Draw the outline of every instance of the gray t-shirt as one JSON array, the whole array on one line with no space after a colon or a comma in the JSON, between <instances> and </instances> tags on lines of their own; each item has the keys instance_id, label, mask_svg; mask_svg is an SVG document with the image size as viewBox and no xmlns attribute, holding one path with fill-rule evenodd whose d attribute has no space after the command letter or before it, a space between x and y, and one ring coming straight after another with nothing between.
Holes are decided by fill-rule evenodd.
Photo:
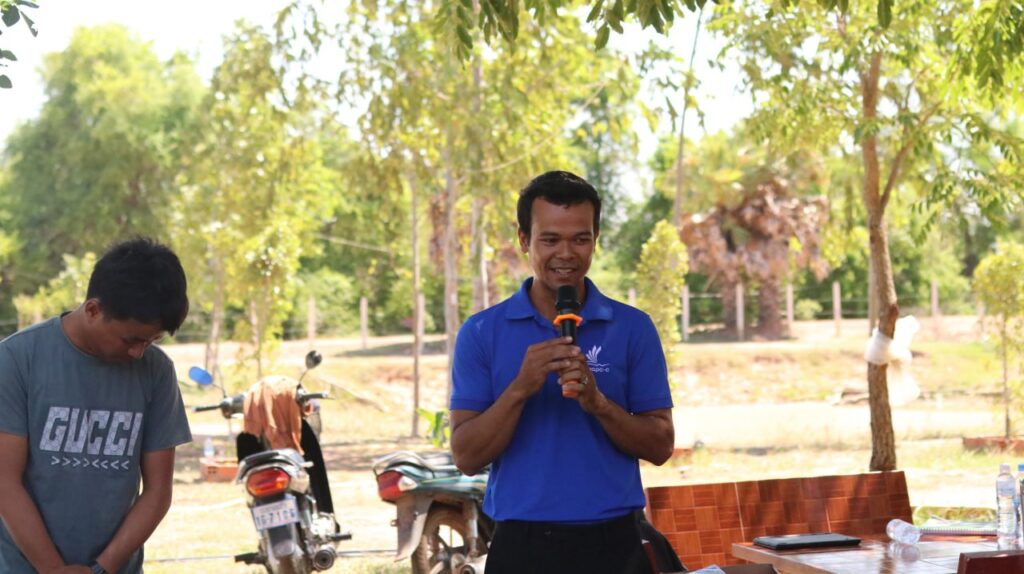
<instances>
[{"instance_id":1,"label":"gray t-shirt","mask_svg":"<svg viewBox=\"0 0 1024 574\"><path fill-rule=\"evenodd\" d=\"M160 349L149 347L141 359L122 364L106 363L77 349L67 337L58 317L20 331L0 342L0 432L27 437L29 449L24 484L37 507L58 550L67 564L91 564L113 537L139 493L141 453L168 449L192 440L172 361ZM5 526L0 521L0 574L32 574L34 570L13 542ZM140 548L118 573L134 574L142 571L143 553Z\"/></svg>"}]
</instances>

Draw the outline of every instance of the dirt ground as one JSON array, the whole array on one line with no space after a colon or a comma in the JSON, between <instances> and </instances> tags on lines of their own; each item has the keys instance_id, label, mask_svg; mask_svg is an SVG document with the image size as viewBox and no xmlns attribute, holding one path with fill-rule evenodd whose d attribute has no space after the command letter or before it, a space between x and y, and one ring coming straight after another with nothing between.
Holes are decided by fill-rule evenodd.
<instances>
[{"instance_id":1,"label":"dirt ground","mask_svg":"<svg viewBox=\"0 0 1024 574\"><path fill-rule=\"evenodd\" d=\"M683 347L691 354L683 384L677 392L677 447L699 447L692 455L682 454L662 467L641 465L646 486L781 476L864 472L870 454L860 438L847 444L804 440L846 417L851 428L864 430L863 405L837 405L831 402L843 382L837 382L836 360L826 359L819 370L802 377L822 380L802 391L793 405L782 390L802 381L749 369L733 378L715 379L717 368L694 368L699 356L719 365L742 349L763 358L770 372L782 351L837 352L851 365L842 376L857 382L863 363L858 354L867 338L866 321L845 321L838 337L833 322L821 321L795 324L794 339L782 342L704 343ZM354 535L338 547L342 554L334 572L407 573L407 564L396 564L388 557L395 549L394 507L379 500L371 468L373 459L397 450L427 451L434 448L424 439L411 439L409 337L372 338L365 349L360 338L320 340L314 344L325 356L320 383L339 399L324 403L324 452L339 522ZM189 414L195 441L179 449L175 478L175 497L170 513L147 544L146 573L261 572L258 568L235 565L230 556L255 549L256 537L239 484L202 482L198 462L204 438L211 436L218 448L230 450L229 424L214 413ZM909 421L900 441L901 468L906 468L914 505L988 505L991 493L989 465L996 465L998 457L961 461L957 435L964 429L995 427L989 405L939 396L894 410L894 419ZM447 381L442 338L432 336L423 363L423 404L431 410L442 409ZM948 317L937 321L925 320L916 341L965 342L980 339L974 317ZM288 373L298 371L309 341L283 342L273 368ZM165 346L183 376L189 366L202 363L202 344ZM215 402L220 391L190 389L184 385L186 406ZM779 387L767 392L772 402L753 390L764 386L758 377L777 378ZM225 344L220 351L228 366L239 350L235 344ZM734 389L738 404L718 404L722 389ZM931 366L930 379L941 378L941 362ZM922 360L922 369L941 358ZM936 432L936 425L950 429L949 433ZM769 437L763 430L769 427L778 434ZM232 430L237 431L241 421L232 421ZM837 426L837 436L850 432ZM945 422L914 425L923 420ZM697 390L718 389L705 395Z\"/></svg>"}]
</instances>

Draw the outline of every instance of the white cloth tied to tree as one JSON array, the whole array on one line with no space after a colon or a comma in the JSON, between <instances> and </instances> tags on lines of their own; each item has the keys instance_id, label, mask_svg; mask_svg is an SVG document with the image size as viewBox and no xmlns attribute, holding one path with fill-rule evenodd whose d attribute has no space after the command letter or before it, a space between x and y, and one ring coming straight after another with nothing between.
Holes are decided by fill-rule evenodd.
<instances>
[{"instance_id":1,"label":"white cloth tied to tree","mask_svg":"<svg viewBox=\"0 0 1024 574\"><path fill-rule=\"evenodd\" d=\"M890 405L899 406L917 399L921 393L920 388L910 371L912 356L910 345L912 338L920 329L919 323L914 316L907 316L897 320L893 338L887 337L875 328L865 350L865 361L877 365L889 365L887 376Z\"/></svg>"}]
</instances>

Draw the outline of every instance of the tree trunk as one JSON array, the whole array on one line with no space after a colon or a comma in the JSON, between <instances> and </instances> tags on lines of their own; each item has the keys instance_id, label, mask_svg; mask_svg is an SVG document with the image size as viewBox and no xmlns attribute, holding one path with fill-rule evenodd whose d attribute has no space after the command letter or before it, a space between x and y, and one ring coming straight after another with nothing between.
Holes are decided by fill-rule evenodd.
<instances>
[{"instance_id":1,"label":"tree trunk","mask_svg":"<svg viewBox=\"0 0 1024 574\"><path fill-rule=\"evenodd\" d=\"M448 382L445 400L445 406L449 403L452 390L452 384L451 373L456 335L460 325L459 318L457 262L458 251L455 209L458 192L453 170L451 164L452 160L451 139L446 150L445 162L447 166L445 170L446 189L445 196L445 223L443 247L444 275L445 279L444 300Z\"/></svg>"},{"instance_id":2,"label":"tree trunk","mask_svg":"<svg viewBox=\"0 0 1024 574\"><path fill-rule=\"evenodd\" d=\"M479 197L473 201L471 220L471 233L472 237L471 252L479 263L478 272L473 278L472 289L472 306L473 312L481 311L489 306L487 270L486 263L486 237L484 229L484 199Z\"/></svg>"},{"instance_id":3,"label":"tree trunk","mask_svg":"<svg viewBox=\"0 0 1024 574\"><path fill-rule=\"evenodd\" d=\"M211 323L205 350L204 369L211 374L219 372L219 344L224 312L224 298L223 275L219 272L220 264L215 264L214 276L216 281L211 314Z\"/></svg>"},{"instance_id":4,"label":"tree trunk","mask_svg":"<svg viewBox=\"0 0 1024 574\"><path fill-rule=\"evenodd\" d=\"M758 315L758 331L761 336L773 340L782 339L785 331L781 315L781 299L779 285L774 281L763 281L759 287L758 302L759 306Z\"/></svg>"},{"instance_id":5,"label":"tree trunk","mask_svg":"<svg viewBox=\"0 0 1024 574\"><path fill-rule=\"evenodd\" d=\"M483 216L482 216L478 232L480 249L478 255L479 273L481 289L481 309L485 309L490 307L490 291L491 287L489 279L489 273L487 255L487 239L486 228Z\"/></svg>"},{"instance_id":6,"label":"tree trunk","mask_svg":"<svg viewBox=\"0 0 1024 574\"><path fill-rule=\"evenodd\" d=\"M1005 315L1002 322L1001 335L1003 378L1003 395L1005 426L1004 435L1006 439L1010 439L1012 435L1010 412L1010 394L1008 380L1009 376L1008 371L1008 363L1009 349L1007 327L1007 321Z\"/></svg>"},{"instance_id":7,"label":"tree trunk","mask_svg":"<svg viewBox=\"0 0 1024 574\"><path fill-rule=\"evenodd\" d=\"M252 343L254 348L254 357L256 361L257 371L257 379L262 379L262 360L261 337L260 332L261 324L256 297L250 303L250 322Z\"/></svg>"},{"instance_id":8,"label":"tree trunk","mask_svg":"<svg viewBox=\"0 0 1024 574\"><path fill-rule=\"evenodd\" d=\"M888 198L888 192L883 196L880 186L881 180L876 135L872 133L863 138L861 143L865 177L864 184L864 200L868 213L871 262L875 273L875 283L878 295L879 331L892 339L899 311L894 284L884 216ZM870 471L894 470L896 466L896 451L887 384L887 365L869 364L867 372L871 420L872 448ZM871 121L876 117L881 60L881 53L873 53L868 70L861 72L861 83L864 119Z\"/></svg>"},{"instance_id":9,"label":"tree trunk","mask_svg":"<svg viewBox=\"0 0 1024 574\"><path fill-rule=\"evenodd\" d=\"M892 470L896 468L896 450L887 383L887 365L868 364L868 382L872 437L872 453L870 467L871 471ZM892 339L899 312L899 308L896 297L884 223L870 225L872 257L877 266L880 317L878 330L883 334Z\"/></svg>"},{"instance_id":10,"label":"tree trunk","mask_svg":"<svg viewBox=\"0 0 1024 574\"><path fill-rule=\"evenodd\" d=\"M411 196L411 237L413 276L413 346L412 350L413 360L413 401L411 417L411 437L418 437L418 432L420 389L420 365L422 350L423 326L421 303L421 265L419 245L418 189L416 180L411 175L408 179Z\"/></svg>"},{"instance_id":11,"label":"tree trunk","mask_svg":"<svg viewBox=\"0 0 1024 574\"><path fill-rule=\"evenodd\" d=\"M878 323L878 295L877 284L875 276L874 265L869 255L868 278L868 302L869 337Z\"/></svg>"},{"instance_id":12,"label":"tree trunk","mask_svg":"<svg viewBox=\"0 0 1024 574\"><path fill-rule=\"evenodd\" d=\"M475 313L489 307L488 294L488 282L486 264L486 242L485 225L486 187L470 183L470 188L476 196L472 204L470 261L479 260L479 271L473 279L472 309ZM470 168L472 174L479 174L483 164L484 146L484 123L482 114L483 100L483 72L480 50L474 50L472 56L472 105L473 117L477 119L470 124L471 162ZM479 16L481 9L480 0L473 0L472 5L474 16Z\"/></svg>"}]
</instances>

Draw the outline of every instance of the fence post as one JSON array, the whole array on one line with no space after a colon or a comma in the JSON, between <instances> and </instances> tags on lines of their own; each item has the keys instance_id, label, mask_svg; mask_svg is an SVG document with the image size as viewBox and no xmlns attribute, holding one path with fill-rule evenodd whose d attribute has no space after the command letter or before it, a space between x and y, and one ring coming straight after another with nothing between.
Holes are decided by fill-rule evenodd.
<instances>
[{"instance_id":1,"label":"fence post","mask_svg":"<svg viewBox=\"0 0 1024 574\"><path fill-rule=\"evenodd\" d=\"M317 334L317 313L315 297L311 295L308 299L307 308L307 336L309 349L314 347Z\"/></svg>"},{"instance_id":2,"label":"fence post","mask_svg":"<svg viewBox=\"0 0 1024 574\"><path fill-rule=\"evenodd\" d=\"M635 307L636 305L636 288L629 288L627 296L629 305Z\"/></svg>"},{"instance_id":3,"label":"fence post","mask_svg":"<svg viewBox=\"0 0 1024 574\"><path fill-rule=\"evenodd\" d=\"M936 279L932 279L931 284L931 320L933 329L936 335L941 334L941 314L938 283Z\"/></svg>"},{"instance_id":4,"label":"fence post","mask_svg":"<svg viewBox=\"0 0 1024 574\"><path fill-rule=\"evenodd\" d=\"M736 286L736 316L738 340L743 342L745 329L744 320L744 295L742 282L738 282Z\"/></svg>"},{"instance_id":5,"label":"fence post","mask_svg":"<svg viewBox=\"0 0 1024 574\"><path fill-rule=\"evenodd\" d=\"M683 342L687 342L689 339L689 334L688 334L690 322L690 297L688 285L684 284L681 298L682 314L682 338Z\"/></svg>"},{"instance_id":6,"label":"fence post","mask_svg":"<svg viewBox=\"0 0 1024 574\"><path fill-rule=\"evenodd\" d=\"M841 302L841 288L838 281L834 281L832 286L833 296L833 314L835 325L835 331L836 337L841 336L842 305Z\"/></svg>"},{"instance_id":7,"label":"fence post","mask_svg":"<svg viewBox=\"0 0 1024 574\"><path fill-rule=\"evenodd\" d=\"M786 286L786 316L788 336L792 337L794 332L793 326L795 313L794 312L794 289L792 283L788 283Z\"/></svg>"},{"instance_id":8,"label":"fence post","mask_svg":"<svg viewBox=\"0 0 1024 574\"><path fill-rule=\"evenodd\" d=\"M360 298L360 322L361 344L362 350L368 350L368 301L365 296Z\"/></svg>"}]
</instances>

